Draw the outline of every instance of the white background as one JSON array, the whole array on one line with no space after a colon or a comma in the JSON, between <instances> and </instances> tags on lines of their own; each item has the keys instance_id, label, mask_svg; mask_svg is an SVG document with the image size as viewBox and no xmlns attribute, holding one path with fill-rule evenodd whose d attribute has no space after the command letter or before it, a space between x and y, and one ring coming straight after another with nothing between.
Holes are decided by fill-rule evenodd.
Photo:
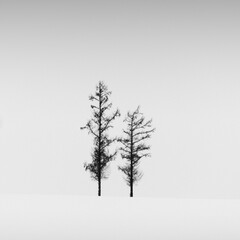
<instances>
[{"instance_id":1,"label":"white background","mask_svg":"<svg viewBox=\"0 0 240 240\"><path fill-rule=\"evenodd\" d=\"M142 160L143 178L135 189L135 195L145 197L240 198L240 151L240 106L240 74L239 70L240 58L240 26L239 3L235 1L66 1L0 1L0 193L9 194L23 193L97 195L97 185L83 169L83 163L91 161L90 153L92 138L80 130L91 116L90 102L87 97L93 92L98 81L103 79L112 92L113 109L120 107L123 116L116 123L116 129L111 133L120 135L123 127L122 120L128 110L133 110L139 105L147 118L152 118L156 132L150 142L152 146L152 158ZM103 196L128 196L129 190L117 168L122 162L120 155L112 165L109 179L103 183Z\"/></svg>"}]
</instances>

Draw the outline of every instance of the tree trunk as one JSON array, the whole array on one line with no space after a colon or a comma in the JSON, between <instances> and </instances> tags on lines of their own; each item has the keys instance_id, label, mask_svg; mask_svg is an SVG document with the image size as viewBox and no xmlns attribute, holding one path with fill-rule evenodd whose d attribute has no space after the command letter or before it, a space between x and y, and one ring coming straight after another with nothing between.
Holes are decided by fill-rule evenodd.
<instances>
[{"instance_id":1,"label":"tree trunk","mask_svg":"<svg viewBox=\"0 0 240 240\"><path fill-rule=\"evenodd\" d=\"M101 196L101 137L102 139L101 135L102 125L101 127L102 113L101 115L102 108L101 103L102 105L102 93L100 83L99 84L99 137L98 142L99 140L98 145L98 196Z\"/></svg>"},{"instance_id":2,"label":"tree trunk","mask_svg":"<svg viewBox=\"0 0 240 240\"><path fill-rule=\"evenodd\" d=\"M99 178L98 181L98 196L101 196L101 178Z\"/></svg>"},{"instance_id":3,"label":"tree trunk","mask_svg":"<svg viewBox=\"0 0 240 240\"><path fill-rule=\"evenodd\" d=\"M101 196L101 156L100 149L100 145L99 143L99 148L98 159L99 157L98 162L98 196Z\"/></svg>"},{"instance_id":4,"label":"tree trunk","mask_svg":"<svg viewBox=\"0 0 240 240\"><path fill-rule=\"evenodd\" d=\"M131 168L130 183L130 197L133 197L133 137L132 122L131 125Z\"/></svg>"},{"instance_id":5,"label":"tree trunk","mask_svg":"<svg viewBox=\"0 0 240 240\"><path fill-rule=\"evenodd\" d=\"M130 197L133 197L133 184L131 180L130 187Z\"/></svg>"},{"instance_id":6,"label":"tree trunk","mask_svg":"<svg viewBox=\"0 0 240 240\"><path fill-rule=\"evenodd\" d=\"M132 157L132 153L131 155L131 168L130 183L130 197L133 197L133 164L132 161L133 163Z\"/></svg>"}]
</instances>

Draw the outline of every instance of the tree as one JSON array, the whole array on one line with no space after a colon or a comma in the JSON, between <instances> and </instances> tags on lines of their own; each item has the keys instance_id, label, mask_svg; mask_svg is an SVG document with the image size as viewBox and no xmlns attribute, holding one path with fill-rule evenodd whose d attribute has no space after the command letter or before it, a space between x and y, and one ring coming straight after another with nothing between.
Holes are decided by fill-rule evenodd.
<instances>
[{"instance_id":1,"label":"tree","mask_svg":"<svg viewBox=\"0 0 240 240\"><path fill-rule=\"evenodd\" d=\"M124 122L128 123L127 124L127 129L123 130L125 137L117 139L122 145L120 148L122 158L127 160L126 165L117 167L126 175L125 179L129 187L130 185L130 197L133 197L133 184L140 180L142 176L142 172L139 171L139 165L142 158L151 156L148 150L150 150L150 146L145 144L145 140L151 137L151 133L156 130L152 127L152 120L145 121L143 114L139 112L139 107L133 112L128 112Z\"/></svg>"},{"instance_id":2,"label":"tree","mask_svg":"<svg viewBox=\"0 0 240 240\"><path fill-rule=\"evenodd\" d=\"M89 96L89 100L93 102L91 106L93 113L92 118L87 122L86 126L80 128L83 129L87 129L89 134L93 135L94 139L94 145L92 153L92 162L88 164L89 163L84 163L85 170L90 172L92 179L98 181L98 196L101 196L101 180L108 178L106 171L109 166L109 164L115 157L118 151L116 151L111 154L109 150L110 145L117 139L115 138L110 138L108 134L108 130L113 127L112 124L113 120L121 114L118 109L114 112L112 114L108 114L108 113L112 106L112 103L109 103L109 97L111 94L106 85L100 80L97 86L96 85L96 90L94 94Z\"/></svg>"}]
</instances>

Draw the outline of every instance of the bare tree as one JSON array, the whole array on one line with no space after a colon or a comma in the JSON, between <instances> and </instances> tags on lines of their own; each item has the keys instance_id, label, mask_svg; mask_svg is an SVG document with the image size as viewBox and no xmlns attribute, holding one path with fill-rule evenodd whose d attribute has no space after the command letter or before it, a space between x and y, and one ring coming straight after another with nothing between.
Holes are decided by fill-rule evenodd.
<instances>
[{"instance_id":1,"label":"bare tree","mask_svg":"<svg viewBox=\"0 0 240 240\"><path fill-rule=\"evenodd\" d=\"M145 121L143 114L139 112L139 107L133 112L128 112L127 116L124 121L127 123L127 129L123 130L125 137L117 139L122 145L120 148L122 158L127 160L126 165L117 167L125 174L125 179L129 187L130 185L130 197L133 197L133 184L140 180L142 176L142 172L139 171L140 160L145 157L149 157L150 155L149 151L150 147L149 145L146 145L145 140L151 137L151 133L156 130L152 127L152 120Z\"/></svg>"},{"instance_id":2,"label":"bare tree","mask_svg":"<svg viewBox=\"0 0 240 240\"><path fill-rule=\"evenodd\" d=\"M110 153L109 150L110 145L117 139L110 138L108 134L108 130L113 127L112 124L113 120L121 114L118 109L113 114L108 114L108 111L112 108L112 103L109 103L109 97L111 94L106 85L100 80L97 86L96 85L96 90L94 94L89 96L89 100L93 102L91 106L93 113L92 118L87 122L86 126L80 128L83 129L87 129L89 134L93 135L94 139L94 145L92 155L92 163L84 163L84 167L86 171L90 171L92 179L98 181L98 196L101 196L101 180L108 178L106 171L109 166L109 162L115 159L117 151Z\"/></svg>"}]
</instances>

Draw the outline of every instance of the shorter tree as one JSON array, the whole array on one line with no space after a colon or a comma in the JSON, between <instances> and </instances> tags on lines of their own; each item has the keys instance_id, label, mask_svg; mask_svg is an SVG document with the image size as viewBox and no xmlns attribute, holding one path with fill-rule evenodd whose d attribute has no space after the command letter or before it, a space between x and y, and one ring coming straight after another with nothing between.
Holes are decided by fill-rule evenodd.
<instances>
[{"instance_id":1,"label":"shorter tree","mask_svg":"<svg viewBox=\"0 0 240 240\"><path fill-rule=\"evenodd\" d=\"M151 137L151 133L156 130L152 127L152 120L145 121L143 114L139 112L140 106L133 112L128 112L124 122L128 123L127 124L127 129L123 130L125 137L117 139L122 145L120 148L122 158L127 160L126 165L117 167L126 175L125 179L129 187L130 185L130 197L133 197L133 184L140 180L142 176L142 172L139 171L139 167L140 161L143 157L150 157L149 149L150 151L150 146L145 144L145 140Z\"/></svg>"}]
</instances>

